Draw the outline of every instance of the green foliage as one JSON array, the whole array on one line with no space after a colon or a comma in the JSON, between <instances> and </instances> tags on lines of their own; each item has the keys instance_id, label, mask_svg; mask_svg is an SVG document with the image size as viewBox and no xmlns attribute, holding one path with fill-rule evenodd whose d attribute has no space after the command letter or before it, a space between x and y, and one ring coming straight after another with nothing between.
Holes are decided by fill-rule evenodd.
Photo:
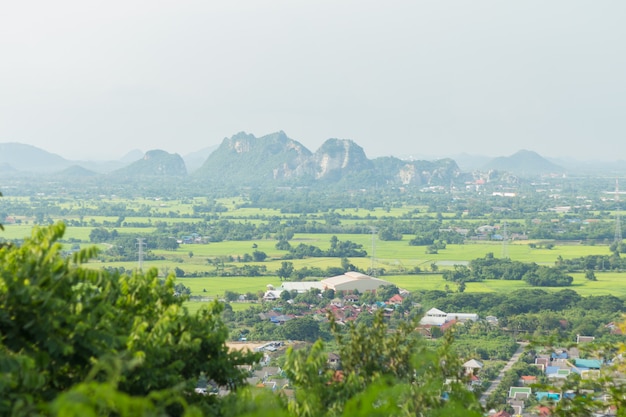
<instances>
[{"instance_id":1,"label":"green foliage","mask_svg":"<svg viewBox=\"0 0 626 417\"><path fill-rule=\"evenodd\" d=\"M288 321L284 324L281 327L283 338L290 340L307 341L313 342L317 340L320 335L320 328L318 322L314 320L311 316L306 316L301 318L296 318Z\"/></svg>"},{"instance_id":2,"label":"green foliage","mask_svg":"<svg viewBox=\"0 0 626 417\"><path fill-rule=\"evenodd\" d=\"M288 259L301 259L305 257L338 257L342 258L353 257L365 257L368 253L362 249L363 245L348 241L340 241L336 236L332 236L329 250L324 251L317 247L312 245L307 245L303 243L289 249L290 253L285 257Z\"/></svg>"},{"instance_id":3,"label":"green foliage","mask_svg":"<svg viewBox=\"0 0 626 417\"><path fill-rule=\"evenodd\" d=\"M477 416L482 415L480 406L475 397L464 388L462 372L459 361L450 348L452 340L449 333L436 352L430 345L413 332L415 323L406 323L391 334L382 314L378 312L371 323L351 324L346 334L341 334L336 324L332 326L341 359L341 371L328 367L323 342L317 341L310 349L288 350L284 368L295 389L295 399L289 402L288 408L292 415L313 417L332 416L407 416L422 415L445 416ZM444 399L442 392L447 392L449 399Z\"/></svg>"},{"instance_id":4,"label":"green foliage","mask_svg":"<svg viewBox=\"0 0 626 417\"><path fill-rule=\"evenodd\" d=\"M33 229L32 236L19 247L0 248L0 396L0 414L30 415L54 402L53 409L61 409L71 402L73 408L86 413L113 412L131 416L135 406L147 415L163 413L165 407L176 414L184 413L183 401L170 399L179 396L187 397L194 387L200 371L218 384L235 388L243 384L245 376L236 366L257 360L256 355L229 352L225 345L227 330L219 317L223 307L216 302L190 315L182 305L187 298L176 294L174 279L171 275L164 282L158 278L156 270L128 275L85 269L79 265L96 255L95 248L84 249L74 254L71 260L62 256L59 241L66 227L60 223L49 227ZM103 400L87 399L95 390L100 390ZM108 398L119 403L119 408L101 405Z\"/></svg>"},{"instance_id":5,"label":"green foliage","mask_svg":"<svg viewBox=\"0 0 626 417\"><path fill-rule=\"evenodd\" d=\"M558 268L552 267L540 266L533 271L530 271L523 275L523 280L529 284L534 286L557 287L568 286L572 284L573 278Z\"/></svg>"}]
</instances>

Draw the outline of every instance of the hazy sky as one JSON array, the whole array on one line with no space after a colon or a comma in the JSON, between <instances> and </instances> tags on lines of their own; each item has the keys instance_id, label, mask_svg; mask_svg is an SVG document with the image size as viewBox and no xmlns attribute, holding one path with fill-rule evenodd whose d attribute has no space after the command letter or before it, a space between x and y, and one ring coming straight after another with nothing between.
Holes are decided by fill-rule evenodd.
<instances>
[{"instance_id":1,"label":"hazy sky","mask_svg":"<svg viewBox=\"0 0 626 417\"><path fill-rule=\"evenodd\" d=\"M183 155L218 143L241 130L259 136L280 130L314 151L328 138L352 139L363 147L368 157L380 156L482 154L493 156L509 155L521 149L533 150L545 156L616 160L626 158L626 1L501 1L467 1L265 0L235 1L77 0L33 1L5 1L0 8L0 142L28 143L69 158L118 158L133 149L161 149Z\"/></svg>"}]
</instances>

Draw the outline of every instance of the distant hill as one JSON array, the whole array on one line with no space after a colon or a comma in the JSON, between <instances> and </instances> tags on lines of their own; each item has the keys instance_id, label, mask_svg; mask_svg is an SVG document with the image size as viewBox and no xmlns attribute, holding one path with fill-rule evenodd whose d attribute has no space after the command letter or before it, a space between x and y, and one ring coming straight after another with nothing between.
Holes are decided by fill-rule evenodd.
<instances>
[{"instance_id":1,"label":"distant hill","mask_svg":"<svg viewBox=\"0 0 626 417\"><path fill-rule=\"evenodd\" d=\"M258 138L251 134L240 132L230 138L225 138L217 149L211 153L202 166L194 173L196 177L228 183L255 184L277 180L290 180L300 176L299 169L311 156L311 152L300 143L287 137L285 132L281 131Z\"/></svg>"},{"instance_id":2,"label":"distant hill","mask_svg":"<svg viewBox=\"0 0 626 417\"><path fill-rule=\"evenodd\" d=\"M123 177L126 179L132 179L136 177L182 177L187 175L186 166L181 156L177 154L171 154L162 150L152 150L145 153L143 158L125 167L112 172L110 175L117 177Z\"/></svg>"},{"instance_id":3,"label":"distant hill","mask_svg":"<svg viewBox=\"0 0 626 417\"><path fill-rule=\"evenodd\" d=\"M127 153L122 161L71 161L33 146L16 143L0 143L0 173L8 177L45 174L78 179L98 178L96 174L108 174L110 178L173 177L177 182L182 176L208 184L212 183L236 186L305 186L337 184L350 187L381 186L420 186L460 184L478 179L509 183L516 177L523 177L581 171L615 173L626 172L626 163L619 161L612 164L588 164L549 160L532 151L523 150L507 157L492 158L486 162L483 156L459 155L464 165L460 167L456 160L447 158L430 161L385 157L368 159L363 148L351 140L334 138L326 140L314 153L297 141L288 137L282 130L258 138L243 131L223 140L218 147L205 147L184 157L161 150L152 150L143 155L136 150Z\"/></svg>"},{"instance_id":4,"label":"distant hill","mask_svg":"<svg viewBox=\"0 0 626 417\"><path fill-rule=\"evenodd\" d=\"M451 159L443 159L435 161L407 161L392 157L381 157L373 160L376 170L379 174L384 184L407 185L447 185L461 176L461 172L455 161Z\"/></svg>"},{"instance_id":5,"label":"distant hill","mask_svg":"<svg viewBox=\"0 0 626 417\"><path fill-rule=\"evenodd\" d=\"M508 157L502 157L494 158L483 167L483 170L495 170L509 172L521 176L532 176L561 173L566 172L564 168L549 161L535 152L526 150L521 150L516 153Z\"/></svg>"},{"instance_id":6,"label":"distant hill","mask_svg":"<svg viewBox=\"0 0 626 417\"><path fill-rule=\"evenodd\" d=\"M312 156L307 164L312 171L304 172L309 175L313 174L316 180L336 181L348 177L370 173L370 175L375 175L374 164L366 157L364 149L351 140L333 139L328 139L322 145Z\"/></svg>"},{"instance_id":7,"label":"distant hill","mask_svg":"<svg viewBox=\"0 0 626 417\"><path fill-rule=\"evenodd\" d=\"M219 147L217 145L206 147L194 152L187 154L182 156L189 173L192 173L201 167L206 160L207 160L211 153L215 151Z\"/></svg>"},{"instance_id":8,"label":"distant hill","mask_svg":"<svg viewBox=\"0 0 626 417\"><path fill-rule=\"evenodd\" d=\"M90 178L99 175L97 172L90 170L79 165L73 165L61 171L54 174L56 176L71 178Z\"/></svg>"},{"instance_id":9,"label":"distant hill","mask_svg":"<svg viewBox=\"0 0 626 417\"><path fill-rule=\"evenodd\" d=\"M300 143L288 137L283 131L258 138L253 135L242 132L224 140L220 146L212 153L200 169L194 172L194 177L202 180L217 181L221 183L246 185L265 184L310 185L317 183L343 183L352 186L381 185L418 185L435 183L448 185L461 174L454 160L443 160L434 162L422 161L405 161L395 158L368 159L362 147L351 140L334 138L326 140L314 154Z\"/></svg>"},{"instance_id":10,"label":"distant hill","mask_svg":"<svg viewBox=\"0 0 626 417\"><path fill-rule=\"evenodd\" d=\"M136 161L144 156L144 152L138 149L133 149L120 158L120 162L125 163L131 163Z\"/></svg>"},{"instance_id":11,"label":"distant hill","mask_svg":"<svg viewBox=\"0 0 626 417\"><path fill-rule=\"evenodd\" d=\"M7 164L17 171L26 172L38 172L38 173L59 171L72 165L72 162L65 159L60 156L30 145L15 143L0 143L0 165Z\"/></svg>"}]
</instances>

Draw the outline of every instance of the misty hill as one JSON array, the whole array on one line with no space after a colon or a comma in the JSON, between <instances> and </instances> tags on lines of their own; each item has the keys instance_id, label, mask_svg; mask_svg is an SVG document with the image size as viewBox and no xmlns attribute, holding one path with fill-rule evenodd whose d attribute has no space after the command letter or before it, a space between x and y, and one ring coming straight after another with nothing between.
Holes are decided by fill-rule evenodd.
<instances>
[{"instance_id":1,"label":"misty hill","mask_svg":"<svg viewBox=\"0 0 626 417\"><path fill-rule=\"evenodd\" d=\"M144 156L144 152L138 149L133 149L125 154L120 158L120 162L125 163L127 164L132 163L138 160Z\"/></svg>"},{"instance_id":2,"label":"misty hill","mask_svg":"<svg viewBox=\"0 0 626 417\"><path fill-rule=\"evenodd\" d=\"M90 170L79 165L73 165L61 171L54 174L56 176L71 178L90 178L99 175L97 172Z\"/></svg>"},{"instance_id":3,"label":"misty hill","mask_svg":"<svg viewBox=\"0 0 626 417\"><path fill-rule=\"evenodd\" d=\"M364 149L351 140L331 139L327 139L322 145L312 156L308 162L309 169L305 170L304 174L309 176L313 173L314 179L319 180L335 181L351 177L357 174L361 176L374 175L374 164L366 157Z\"/></svg>"},{"instance_id":4,"label":"misty hill","mask_svg":"<svg viewBox=\"0 0 626 417\"><path fill-rule=\"evenodd\" d=\"M59 171L68 167L73 163L58 155L54 154L33 146L19 143L0 143L0 165L9 165L17 171L28 172L50 172Z\"/></svg>"},{"instance_id":5,"label":"misty hill","mask_svg":"<svg viewBox=\"0 0 626 417\"><path fill-rule=\"evenodd\" d=\"M405 161L395 158L368 159L362 147L351 140L334 138L326 140L314 154L300 143L288 137L283 131L257 138L253 135L242 132L224 140L220 146L211 154L201 168L194 173L194 177L202 180L217 181L221 183L246 185L267 184L311 185L317 183L345 183L354 186L362 186L374 184L385 185L418 185L435 183L440 184L448 184L461 173L454 160L444 160L432 162L424 161Z\"/></svg>"},{"instance_id":6,"label":"misty hill","mask_svg":"<svg viewBox=\"0 0 626 417\"><path fill-rule=\"evenodd\" d=\"M564 168L549 161L535 152L526 150L521 150L516 153L508 157L498 157L493 159L483 167L483 170L495 170L509 172L521 176L530 176L546 174L562 173L566 171Z\"/></svg>"},{"instance_id":7,"label":"misty hill","mask_svg":"<svg viewBox=\"0 0 626 417\"><path fill-rule=\"evenodd\" d=\"M287 137L285 133L281 131L258 138L251 134L240 132L230 138L225 138L217 149L213 152L199 169L194 173L196 177L213 180L219 180L226 183L257 184L275 180L288 180L296 178L300 175L298 171L311 156L311 152L300 143Z\"/></svg>"},{"instance_id":8,"label":"misty hill","mask_svg":"<svg viewBox=\"0 0 626 417\"><path fill-rule=\"evenodd\" d=\"M184 162L181 156L177 154L171 154L162 150L153 150L146 152L143 158L125 167L112 172L111 175L117 177L123 177L126 179L131 179L137 177L179 177L187 175L187 170Z\"/></svg>"},{"instance_id":9,"label":"misty hill","mask_svg":"<svg viewBox=\"0 0 626 417\"><path fill-rule=\"evenodd\" d=\"M454 160L450 159L443 159L435 161L407 161L392 157L383 157L372 160L377 170L385 184L406 185L444 185L460 178L462 174L458 166Z\"/></svg>"},{"instance_id":10,"label":"misty hill","mask_svg":"<svg viewBox=\"0 0 626 417\"><path fill-rule=\"evenodd\" d=\"M206 147L194 152L188 153L190 154L183 155L183 159L187 168L188 172L191 173L195 171L203 165L203 164L208 158L218 147L217 145Z\"/></svg>"},{"instance_id":11,"label":"misty hill","mask_svg":"<svg viewBox=\"0 0 626 417\"><path fill-rule=\"evenodd\" d=\"M239 186L269 185L302 186L337 183L343 186L360 187L373 185L384 186L405 186L446 185L472 180L472 176L461 169L453 159L441 159L433 161L417 160L405 160L393 157L367 158L362 147L353 141L345 139L329 139L314 153L299 142L288 137L284 132L280 131L257 138L251 134L240 132L229 138L225 138L217 148L206 147L186 157L197 165L205 155L205 159L190 179L208 184L212 183ZM70 178L99 178L95 174L111 173L110 178L130 179L134 177L171 177L179 181L180 177L188 176L189 167L181 156L160 150L149 151L145 155L137 157L138 151L129 152L124 158L136 157L132 163L121 161L109 161L73 162L35 147L16 143L0 144L0 172L7 176L17 176L35 174L52 174ZM511 156L492 159L483 166L483 170L492 171L524 177L565 172L563 166L552 162L531 151L521 151ZM471 158L475 165L482 157L465 158L465 165Z\"/></svg>"}]
</instances>

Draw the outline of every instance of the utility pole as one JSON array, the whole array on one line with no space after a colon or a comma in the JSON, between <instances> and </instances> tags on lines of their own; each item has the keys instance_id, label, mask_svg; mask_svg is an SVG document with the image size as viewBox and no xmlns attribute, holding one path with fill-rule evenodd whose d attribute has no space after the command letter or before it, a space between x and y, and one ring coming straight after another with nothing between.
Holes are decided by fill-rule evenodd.
<instances>
[{"instance_id":1,"label":"utility pole","mask_svg":"<svg viewBox=\"0 0 626 417\"><path fill-rule=\"evenodd\" d=\"M376 236L377 230L375 227L371 227L372 243L372 247L371 262L370 271L371 275L375 277L376 276L375 263L376 240Z\"/></svg>"},{"instance_id":2,"label":"utility pole","mask_svg":"<svg viewBox=\"0 0 626 417\"><path fill-rule=\"evenodd\" d=\"M620 208L619 189L618 180L616 177L615 199L616 205L615 224L615 228L614 243L619 244L622 242L621 222L620 213Z\"/></svg>"},{"instance_id":3,"label":"utility pole","mask_svg":"<svg viewBox=\"0 0 626 417\"><path fill-rule=\"evenodd\" d=\"M138 247L138 267L141 272L142 270L144 257L144 253L143 249L146 247L146 243L144 242L144 238L137 238L137 242L136 246Z\"/></svg>"},{"instance_id":4,"label":"utility pole","mask_svg":"<svg viewBox=\"0 0 626 417\"><path fill-rule=\"evenodd\" d=\"M508 239L507 224L505 220L503 224L502 241L502 253L501 255L503 259L509 259L508 246Z\"/></svg>"}]
</instances>

